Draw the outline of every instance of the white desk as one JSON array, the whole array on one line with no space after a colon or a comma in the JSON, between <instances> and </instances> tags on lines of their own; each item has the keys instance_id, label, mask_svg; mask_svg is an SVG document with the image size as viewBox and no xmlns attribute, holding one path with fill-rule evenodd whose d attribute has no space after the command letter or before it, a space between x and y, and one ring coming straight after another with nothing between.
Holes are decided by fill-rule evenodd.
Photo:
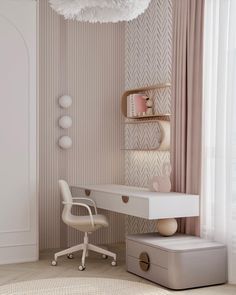
<instances>
[{"instance_id":1,"label":"white desk","mask_svg":"<svg viewBox=\"0 0 236 295\"><path fill-rule=\"evenodd\" d=\"M174 192L168 193L151 192L145 188L127 186L121 185L108 184L104 185L72 185L71 189L73 197L91 197L96 203L98 208L143 218L150 219L157 219L177 217L184 217L199 216L199 196Z\"/></svg>"}]
</instances>

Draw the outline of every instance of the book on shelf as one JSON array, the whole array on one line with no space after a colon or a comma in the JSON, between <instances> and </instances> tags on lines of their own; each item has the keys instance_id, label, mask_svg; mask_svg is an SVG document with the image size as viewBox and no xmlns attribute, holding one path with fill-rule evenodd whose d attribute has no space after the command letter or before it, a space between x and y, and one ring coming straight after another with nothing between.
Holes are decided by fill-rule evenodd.
<instances>
[{"instance_id":1,"label":"book on shelf","mask_svg":"<svg viewBox=\"0 0 236 295\"><path fill-rule=\"evenodd\" d=\"M135 106L134 101L134 94L130 94L127 98L127 117L132 117L136 116Z\"/></svg>"}]
</instances>

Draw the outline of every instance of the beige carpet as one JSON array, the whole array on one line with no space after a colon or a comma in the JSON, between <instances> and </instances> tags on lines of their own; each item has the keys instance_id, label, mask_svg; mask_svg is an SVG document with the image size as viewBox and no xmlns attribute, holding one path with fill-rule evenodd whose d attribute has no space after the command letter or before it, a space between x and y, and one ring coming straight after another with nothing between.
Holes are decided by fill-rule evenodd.
<instances>
[{"instance_id":1,"label":"beige carpet","mask_svg":"<svg viewBox=\"0 0 236 295\"><path fill-rule=\"evenodd\" d=\"M37 295L82 295L103 295L107 294L112 295L165 295L171 294L171 293L158 287L140 283L130 281L113 279L95 278L59 278L55 279L51 279L30 281L23 282L2 286L0 288L0 295L30 295L32 294Z\"/></svg>"}]
</instances>

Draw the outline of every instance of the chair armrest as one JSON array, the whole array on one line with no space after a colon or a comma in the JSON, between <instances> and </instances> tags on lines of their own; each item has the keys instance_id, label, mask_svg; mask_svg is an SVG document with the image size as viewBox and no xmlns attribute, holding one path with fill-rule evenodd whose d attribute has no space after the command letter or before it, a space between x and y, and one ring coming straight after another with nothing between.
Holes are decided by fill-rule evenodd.
<instances>
[{"instance_id":1,"label":"chair armrest","mask_svg":"<svg viewBox=\"0 0 236 295\"><path fill-rule=\"evenodd\" d=\"M65 202L61 202L65 205L74 205L84 207L88 210L89 214L92 227L94 228L94 220L91 210L89 206L83 203L66 202Z\"/></svg>"},{"instance_id":2,"label":"chair armrest","mask_svg":"<svg viewBox=\"0 0 236 295\"><path fill-rule=\"evenodd\" d=\"M95 201L90 198L78 197L73 197L72 200L83 200L90 201L92 204L94 208L96 216L97 214L97 209Z\"/></svg>"}]
</instances>

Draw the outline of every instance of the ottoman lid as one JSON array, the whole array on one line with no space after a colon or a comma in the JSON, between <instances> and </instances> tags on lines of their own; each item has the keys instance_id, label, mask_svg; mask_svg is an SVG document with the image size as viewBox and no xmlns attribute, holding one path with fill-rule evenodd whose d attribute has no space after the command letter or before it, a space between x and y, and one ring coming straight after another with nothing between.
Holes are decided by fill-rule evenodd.
<instances>
[{"instance_id":1,"label":"ottoman lid","mask_svg":"<svg viewBox=\"0 0 236 295\"><path fill-rule=\"evenodd\" d=\"M131 240L135 242L141 243L149 246L172 252L179 252L196 251L208 249L224 248L226 246L223 244L218 242L202 239L198 237L189 235L177 234L173 236L169 237L165 237L161 236L157 233L147 233L145 234L136 234L127 236L127 240Z\"/></svg>"}]
</instances>

